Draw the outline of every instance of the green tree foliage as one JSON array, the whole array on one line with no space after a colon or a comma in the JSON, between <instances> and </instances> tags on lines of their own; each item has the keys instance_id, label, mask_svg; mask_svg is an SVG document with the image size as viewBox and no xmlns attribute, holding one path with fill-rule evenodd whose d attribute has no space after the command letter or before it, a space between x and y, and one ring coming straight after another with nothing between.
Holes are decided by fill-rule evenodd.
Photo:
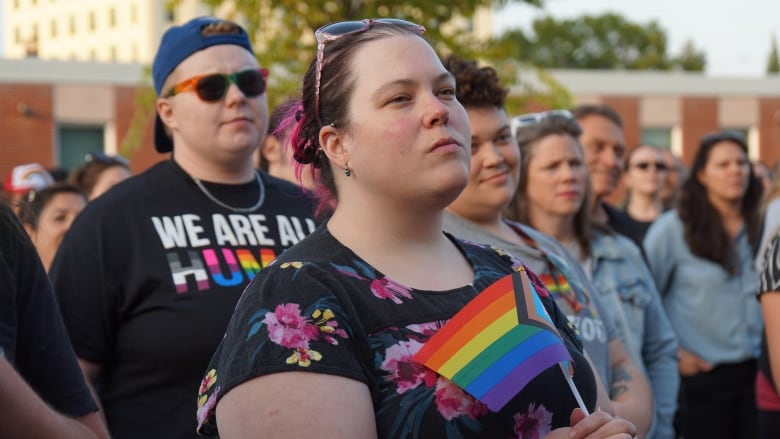
<instances>
[{"instance_id":1,"label":"green tree foliage","mask_svg":"<svg viewBox=\"0 0 780 439\"><path fill-rule=\"evenodd\" d=\"M706 65L706 54L701 50L696 48L692 41L687 41L683 47L679 56L672 59L673 66L677 69L687 71L703 71Z\"/></svg>"},{"instance_id":2,"label":"green tree foliage","mask_svg":"<svg viewBox=\"0 0 780 439\"><path fill-rule=\"evenodd\" d=\"M511 30L502 36L502 45L513 48L513 56L520 60L539 67L554 68L651 70L666 70L677 69L702 71L706 62L703 53L695 48L691 42L687 44L680 56L674 58L668 54L668 45L666 33L655 20L645 24L633 23L616 13L607 13L599 16L585 15L579 18L558 20L549 16L535 20L532 25L532 32L528 35L520 29Z\"/></svg>"},{"instance_id":3,"label":"green tree foliage","mask_svg":"<svg viewBox=\"0 0 780 439\"><path fill-rule=\"evenodd\" d=\"M780 59L778 55L778 50L777 41L774 35L772 37L772 43L766 69L767 73L771 75L776 75L780 73Z\"/></svg>"}]
</instances>

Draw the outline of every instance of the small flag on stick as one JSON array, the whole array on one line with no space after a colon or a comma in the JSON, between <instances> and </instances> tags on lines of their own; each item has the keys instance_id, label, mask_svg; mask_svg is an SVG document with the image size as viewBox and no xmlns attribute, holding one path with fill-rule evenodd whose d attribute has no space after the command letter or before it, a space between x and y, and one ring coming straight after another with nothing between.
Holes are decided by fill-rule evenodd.
<instances>
[{"instance_id":1,"label":"small flag on stick","mask_svg":"<svg viewBox=\"0 0 780 439\"><path fill-rule=\"evenodd\" d=\"M533 379L547 369L561 362L571 362L571 357L525 270L505 276L492 284L470 302L433 336L425 344L414 357L415 361L424 365L445 377L485 404L494 412L499 411ZM565 366L560 366L582 409L587 412Z\"/></svg>"}]
</instances>

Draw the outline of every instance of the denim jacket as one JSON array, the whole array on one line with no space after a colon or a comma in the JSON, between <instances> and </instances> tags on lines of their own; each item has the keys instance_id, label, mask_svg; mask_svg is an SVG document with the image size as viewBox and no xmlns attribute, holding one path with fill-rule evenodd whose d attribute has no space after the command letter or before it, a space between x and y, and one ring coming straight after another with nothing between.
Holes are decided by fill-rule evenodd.
<instances>
[{"instance_id":1,"label":"denim jacket","mask_svg":"<svg viewBox=\"0 0 780 439\"><path fill-rule=\"evenodd\" d=\"M653 426L648 438L674 438L672 420L676 409L679 384L677 346L676 336L663 308L655 283L638 247L625 236L594 230L590 268L590 275L606 311L614 316L619 332L628 352L636 364L643 369L651 385L654 402Z\"/></svg>"},{"instance_id":2,"label":"denim jacket","mask_svg":"<svg viewBox=\"0 0 780 439\"><path fill-rule=\"evenodd\" d=\"M669 211L658 218L650 228L644 240L645 253L668 317L677 335L680 347L715 365L735 363L758 357L763 323L760 306L756 298L759 287L759 277L755 268L752 250L745 230L740 231L736 238L735 250L740 269L735 273L729 273L717 264L692 254L684 238L683 225L676 211Z\"/></svg>"}]
</instances>

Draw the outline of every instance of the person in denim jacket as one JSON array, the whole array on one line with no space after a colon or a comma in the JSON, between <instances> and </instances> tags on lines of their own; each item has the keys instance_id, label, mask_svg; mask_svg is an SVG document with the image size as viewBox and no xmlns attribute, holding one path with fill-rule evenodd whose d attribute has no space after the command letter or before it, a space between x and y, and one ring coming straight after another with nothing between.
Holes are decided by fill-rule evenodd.
<instances>
[{"instance_id":1,"label":"person in denim jacket","mask_svg":"<svg viewBox=\"0 0 780 439\"><path fill-rule=\"evenodd\" d=\"M654 398L654 422L649 438L674 438L672 423L677 406L677 397L680 381L677 366L677 338L662 305L655 283L640 251L632 241L622 235L597 228L593 232L589 273L598 293L603 297L602 303L607 313L615 317L618 330L629 354L645 373L650 381Z\"/></svg>"},{"instance_id":2,"label":"person in denim jacket","mask_svg":"<svg viewBox=\"0 0 780 439\"><path fill-rule=\"evenodd\" d=\"M649 230L644 241L645 254L668 316L678 336L681 380L681 425L685 439L708 438L756 438L757 418L754 387L762 328L761 310L755 295L759 292L759 277L754 265L754 255L760 240L759 206L761 195L760 183L752 174L745 141L737 133L721 132L703 137L693 162L689 179L684 183L678 208L659 217Z\"/></svg>"},{"instance_id":3,"label":"person in denim jacket","mask_svg":"<svg viewBox=\"0 0 780 439\"><path fill-rule=\"evenodd\" d=\"M508 206L524 177L525 171L520 169L522 158L512 132L513 125L503 106L507 91L501 87L495 70L489 67L479 67L476 61L463 60L453 54L444 59L444 66L456 77L458 101L464 105L470 119L472 151L468 185L458 198L447 207L444 219L444 229L469 241L491 244L524 261L538 275L569 320L579 331L587 353L593 362L617 415L630 420L636 425L639 436L644 439L652 421L652 396L650 387L645 375L627 352L613 322L613 317L602 308L590 283L579 265L557 241L540 238L541 233L506 219L503 211ZM536 117L529 115L530 124L536 123Z\"/></svg>"},{"instance_id":4,"label":"person in denim jacket","mask_svg":"<svg viewBox=\"0 0 780 439\"><path fill-rule=\"evenodd\" d=\"M606 314L615 320L619 335L632 359L648 379L653 394L652 425L647 437L658 438L673 438L672 419L675 411L679 379L676 370L676 341L670 325L663 312L653 281L637 247L627 238L614 232L609 226L597 223L591 215L593 203L583 151L578 139L582 129L569 113L543 113L535 124L522 123L528 116L519 116L515 133L523 158L522 177L513 207L514 218L537 229L562 243L591 280L595 293L594 302L598 302Z\"/></svg>"}]
</instances>

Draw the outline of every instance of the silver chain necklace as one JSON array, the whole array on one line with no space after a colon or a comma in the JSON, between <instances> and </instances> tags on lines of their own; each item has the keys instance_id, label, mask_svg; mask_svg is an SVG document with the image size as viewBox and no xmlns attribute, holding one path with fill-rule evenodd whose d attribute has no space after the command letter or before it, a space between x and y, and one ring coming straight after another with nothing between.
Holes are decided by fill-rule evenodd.
<instances>
[{"instance_id":1,"label":"silver chain necklace","mask_svg":"<svg viewBox=\"0 0 780 439\"><path fill-rule=\"evenodd\" d=\"M206 189L201 180L193 177L193 179L200 191L210 200L221 207L237 213L252 213L264 203L265 193L264 185L258 172L255 172L256 181L257 181L259 189L259 193L257 201L253 206L244 208L236 207L231 206L219 200Z\"/></svg>"}]
</instances>

